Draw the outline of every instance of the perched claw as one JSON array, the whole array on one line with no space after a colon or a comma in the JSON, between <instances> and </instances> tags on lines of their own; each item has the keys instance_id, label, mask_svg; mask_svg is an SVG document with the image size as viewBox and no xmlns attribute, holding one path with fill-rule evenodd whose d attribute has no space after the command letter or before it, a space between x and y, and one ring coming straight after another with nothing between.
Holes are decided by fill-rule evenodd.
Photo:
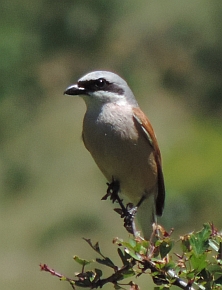
<instances>
[{"instance_id":1,"label":"perched claw","mask_svg":"<svg viewBox=\"0 0 222 290\"><path fill-rule=\"evenodd\" d=\"M127 230L127 231L135 236L136 236L137 230L136 232L135 222L135 218L137 211L137 207L134 207L132 203L128 203L126 207L126 212L124 216L124 226Z\"/></svg>"},{"instance_id":2,"label":"perched claw","mask_svg":"<svg viewBox=\"0 0 222 290\"><path fill-rule=\"evenodd\" d=\"M128 203L126 207L124 206L123 201L119 196L119 192L120 188L119 182L113 179L111 183L107 183L108 186L106 195L102 198L102 200L106 200L109 196L110 198L110 199L113 203L116 202L120 205L120 208L116 208L114 209L124 220L124 226L128 232L136 236L137 230L136 232L135 221L135 216L137 212L138 206L134 207L132 203Z\"/></svg>"},{"instance_id":3,"label":"perched claw","mask_svg":"<svg viewBox=\"0 0 222 290\"><path fill-rule=\"evenodd\" d=\"M111 183L107 183L108 186L106 195L102 197L102 200L107 200L108 197L110 197L110 199L111 199L113 203L117 200L119 199L118 193L120 188L119 182L113 179Z\"/></svg>"}]
</instances>

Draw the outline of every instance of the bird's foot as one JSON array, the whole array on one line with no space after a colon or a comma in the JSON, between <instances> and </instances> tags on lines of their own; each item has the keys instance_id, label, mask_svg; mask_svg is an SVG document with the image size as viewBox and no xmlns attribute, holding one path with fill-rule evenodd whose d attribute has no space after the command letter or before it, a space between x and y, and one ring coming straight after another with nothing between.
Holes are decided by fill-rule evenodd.
<instances>
[{"instance_id":1,"label":"bird's foot","mask_svg":"<svg viewBox=\"0 0 222 290\"><path fill-rule=\"evenodd\" d=\"M123 201L119 196L119 192L120 188L119 182L113 179L111 183L107 183L108 186L106 195L102 198L102 200L106 200L109 196L113 203L116 202L120 205L120 208L116 208L114 209L124 220L124 226L128 232L132 234L136 237L137 233L135 225L135 217L137 210L138 206L134 207L132 203L128 203L125 207Z\"/></svg>"},{"instance_id":2,"label":"bird's foot","mask_svg":"<svg viewBox=\"0 0 222 290\"><path fill-rule=\"evenodd\" d=\"M134 206L133 205L132 203L128 203L125 209L126 209L126 212L120 216L124 218L124 226L128 232L134 235L135 238L137 236L137 232L135 224L135 218L137 211L138 208Z\"/></svg>"},{"instance_id":3,"label":"bird's foot","mask_svg":"<svg viewBox=\"0 0 222 290\"><path fill-rule=\"evenodd\" d=\"M138 208L133 205L132 203L128 203L126 206L126 207L122 204L120 204L121 208L117 208L113 209L124 219L124 226L125 228L129 233L134 235L134 237L137 237L137 232L135 224L135 218L137 211Z\"/></svg>"},{"instance_id":4,"label":"bird's foot","mask_svg":"<svg viewBox=\"0 0 222 290\"><path fill-rule=\"evenodd\" d=\"M113 179L111 183L107 183L108 186L106 195L102 198L102 200L106 200L109 196L110 198L110 199L113 203L116 202L120 205L121 208L117 209L114 209L115 211L121 215L121 217L125 217L123 216L127 215L127 210L123 203L123 198L122 200L119 196L119 192L120 188L119 181Z\"/></svg>"},{"instance_id":5,"label":"bird's foot","mask_svg":"<svg viewBox=\"0 0 222 290\"><path fill-rule=\"evenodd\" d=\"M119 203L120 200L122 203L122 200L120 199L118 194L120 189L119 181L113 179L111 183L107 183L108 186L106 195L102 197L102 200L106 200L109 196L111 200L114 203L116 201Z\"/></svg>"}]
</instances>

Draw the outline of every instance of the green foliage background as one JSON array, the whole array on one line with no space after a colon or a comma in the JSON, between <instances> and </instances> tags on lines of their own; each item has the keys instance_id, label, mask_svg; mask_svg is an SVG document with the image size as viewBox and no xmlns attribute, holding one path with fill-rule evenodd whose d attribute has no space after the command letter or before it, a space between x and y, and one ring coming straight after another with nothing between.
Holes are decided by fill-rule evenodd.
<instances>
[{"instance_id":1,"label":"green foliage background","mask_svg":"<svg viewBox=\"0 0 222 290\"><path fill-rule=\"evenodd\" d=\"M81 99L63 96L64 89L87 72L100 69L111 70L125 78L133 90L142 108L151 120L156 132L161 150L167 191L166 210L161 222L168 229L175 227L175 237L187 231L198 230L204 222L213 221L219 229L222 225L221 219L222 129L221 121L222 103L222 2L218 0L187 1L167 0L152 1L114 0L68 0L62 1L2 0L0 12L0 230L0 289L67 289L67 285L39 272L38 263L47 263L54 268L71 275L78 270L70 257L75 254L87 259L94 255L82 241L82 237L98 240L107 256L112 256L112 237L127 237L119 217L112 210L112 204L100 200L106 189L105 180L81 142L81 124L86 106ZM147 286L148 277L137 284Z\"/></svg>"}]
</instances>

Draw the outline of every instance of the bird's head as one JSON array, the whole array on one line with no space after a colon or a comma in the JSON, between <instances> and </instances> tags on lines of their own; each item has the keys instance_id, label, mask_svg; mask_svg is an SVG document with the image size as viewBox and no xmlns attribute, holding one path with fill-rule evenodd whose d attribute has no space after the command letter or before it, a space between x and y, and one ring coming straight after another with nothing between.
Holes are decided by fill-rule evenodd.
<instances>
[{"instance_id":1,"label":"bird's head","mask_svg":"<svg viewBox=\"0 0 222 290\"><path fill-rule=\"evenodd\" d=\"M65 90L64 94L69 95L78 95L84 98L85 102L86 102L87 106L91 104L98 104L100 105L108 103L127 104L137 107L138 105L136 100L131 90L126 82L120 77L116 74L106 71L96 71L87 74L78 80L77 84L71 85Z\"/></svg>"}]
</instances>

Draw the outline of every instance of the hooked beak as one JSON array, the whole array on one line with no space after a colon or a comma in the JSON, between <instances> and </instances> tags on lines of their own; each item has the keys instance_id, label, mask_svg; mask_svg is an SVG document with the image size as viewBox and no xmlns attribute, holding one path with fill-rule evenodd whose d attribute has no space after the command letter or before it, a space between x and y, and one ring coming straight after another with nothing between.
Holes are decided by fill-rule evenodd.
<instances>
[{"instance_id":1,"label":"hooked beak","mask_svg":"<svg viewBox=\"0 0 222 290\"><path fill-rule=\"evenodd\" d=\"M69 86L64 92L64 94L69 95L86 95L87 93L86 89L82 87L80 87L76 84Z\"/></svg>"}]
</instances>

